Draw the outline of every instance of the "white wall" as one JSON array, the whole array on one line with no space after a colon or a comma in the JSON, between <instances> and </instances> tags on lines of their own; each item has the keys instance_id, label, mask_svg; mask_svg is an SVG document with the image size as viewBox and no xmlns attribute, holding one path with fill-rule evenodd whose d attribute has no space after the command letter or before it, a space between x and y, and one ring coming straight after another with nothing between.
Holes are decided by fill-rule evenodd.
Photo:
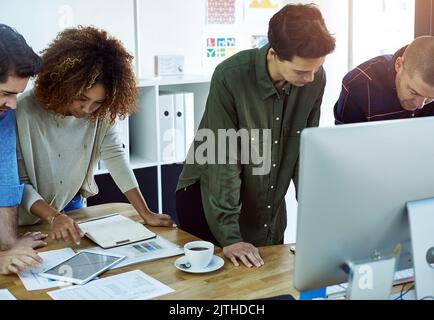
<instances>
[{"instance_id":1,"label":"white wall","mask_svg":"<svg viewBox=\"0 0 434 320\"><path fill-rule=\"evenodd\" d=\"M185 55L185 73L194 74L202 74L202 44L204 32L205 18L205 7L206 1L202 0L189 0L185 1L173 0L160 0L156 1L140 0L138 2L139 51L140 57L140 77L152 77L154 73L154 55L165 54L181 54Z\"/></svg>"},{"instance_id":2,"label":"white wall","mask_svg":"<svg viewBox=\"0 0 434 320\"><path fill-rule=\"evenodd\" d=\"M206 37L236 37L238 51L250 48L250 35L266 34L268 27L268 20L276 10L268 8L264 14L251 17L244 7L244 0L235 0L236 13L235 11L236 20L235 24L207 24L206 13L207 0L189 0L185 1L173 0L162 0L156 1L138 0L138 24L140 32L139 42L140 64L140 77L152 77L154 72L153 61L155 54L185 54L185 74L211 74L217 64L225 59L206 59Z\"/></svg>"},{"instance_id":3,"label":"white wall","mask_svg":"<svg viewBox=\"0 0 434 320\"><path fill-rule=\"evenodd\" d=\"M134 54L135 50L134 39L134 29L133 0L124 0L120 1L114 0L20 0L6 1L2 0L0 3L0 22L12 26L23 35L36 52L38 52L45 48L58 32L66 27L81 25L92 25L106 30L114 36L121 40L130 53Z\"/></svg>"}]
</instances>

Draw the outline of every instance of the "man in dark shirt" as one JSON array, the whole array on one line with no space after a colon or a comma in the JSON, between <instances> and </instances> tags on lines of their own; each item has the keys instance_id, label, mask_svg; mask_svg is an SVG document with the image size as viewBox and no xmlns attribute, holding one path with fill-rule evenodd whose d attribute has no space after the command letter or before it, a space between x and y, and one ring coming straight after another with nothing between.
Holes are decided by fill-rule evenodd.
<instances>
[{"instance_id":1,"label":"man in dark shirt","mask_svg":"<svg viewBox=\"0 0 434 320\"><path fill-rule=\"evenodd\" d=\"M385 120L430 116L434 116L434 36L424 36L415 39L410 45L401 49L393 55L385 55L374 58L363 63L348 73L344 78L342 84L342 89L339 99L334 107L335 123L341 124Z\"/></svg>"},{"instance_id":2,"label":"man in dark shirt","mask_svg":"<svg viewBox=\"0 0 434 320\"><path fill-rule=\"evenodd\" d=\"M240 261L250 268L253 264L258 267L264 264L256 246L282 244L286 222L285 195L292 178L296 184L300 131L306 127L318 126L321 103L325 85L325 73L322 67L326 56L335 49L335 40L329 33L319 10L313 5L287 5L271 18L268 31L269 45L262 48L243 51L226 60L217 67L213 75L205 112L195 139L195 143L190 150L177 186L177 211L181 228L203 239L209 240L223 247L224 254L237 266ZM206 142L210 145L204 157L199 157Z\"/></svg>"}]
</instances>

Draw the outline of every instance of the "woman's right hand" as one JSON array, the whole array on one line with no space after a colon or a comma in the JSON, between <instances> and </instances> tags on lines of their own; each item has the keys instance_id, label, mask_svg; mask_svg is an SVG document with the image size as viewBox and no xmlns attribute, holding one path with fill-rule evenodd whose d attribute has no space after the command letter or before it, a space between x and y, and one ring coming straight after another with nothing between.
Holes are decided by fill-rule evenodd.
<instances>
[{"instance_id":1,"label":"woman's right hand","mask_svg":"<svg viewBox=\"0 0 434 320\"><path fill-rule=\"evenodd\" d=\"M55 217L52 223L52 233L51 235L52 239L59 241L63 241L67 242L72 240L78 245L80 244L80 240L83 234L77 223L73 219L69 217L65 214L62 214Z\"/></svg>"}]
</instances>

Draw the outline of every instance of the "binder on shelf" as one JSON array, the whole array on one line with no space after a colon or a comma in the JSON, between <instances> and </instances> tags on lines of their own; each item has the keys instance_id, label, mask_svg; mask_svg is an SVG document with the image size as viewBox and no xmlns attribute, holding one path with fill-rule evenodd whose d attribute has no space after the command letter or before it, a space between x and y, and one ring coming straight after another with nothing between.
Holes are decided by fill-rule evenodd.
<instances>
[{"instance_id":1,"label":"binder on shelf","mask_svg":"<svg viewBox=\"0 0 434 320\"><path fill-rule=\"evenodd\" d=\"M183 162L185 159L190 145L194 138L194 94L190 92L183 92L175 94L175 158L176 162Z\"/></svg>"},{"instance_id":2,"label":"binder on shelf","mask_svg":"<svg viewBox=\"0 0 434 320\"><path fill-rule=\"evenodd\" d=\"M185 122L184 93L176 93L175 96L175 154L175 161L180 162L184 161L185 153Z\"/></svg>"},{"instance_id":3,"label":"binder on shelf","mask_svg":"<svg viewBox=\"0 0 434 320\"><path fill-rule=\"evenodd\" d=\"M195 136L194 119L194 93L190 92L186 92L184 95L184 103L185 125L185 152L184 159L185 159L188 153L188 151L190 147L193 142Z\"/></svg>"},{"instance_id":4,"label":"binder on shelf","mask_svg":"<svg viewBox=\"0 0 434 320\"><path fill-rule=\"evenodd\" d=\"M194 139L194 93L190 92L169 92L161 91L159 98L160 140L160 162L167 163L184 162L189 148Z\"/></svg>"},{"instance_id":5,"label":"binder on shelf","mask_svg":"<svg viewBox=\"0 0 434 320\"><path fill-rule=\"evenodd\" d=\"M159 97L159 104L158 108L160 124L159 136L160 140L160 161L165 162L175 162L175 139L174 98L174 94L161 93Z\"/></svg>"}]
</instances>

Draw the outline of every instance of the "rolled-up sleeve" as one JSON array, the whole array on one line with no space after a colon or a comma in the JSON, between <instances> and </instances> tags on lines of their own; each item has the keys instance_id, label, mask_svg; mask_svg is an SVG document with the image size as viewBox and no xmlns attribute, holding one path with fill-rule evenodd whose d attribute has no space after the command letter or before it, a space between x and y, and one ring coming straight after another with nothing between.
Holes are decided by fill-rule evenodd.
<instances>
[{"instance_id":1,"label":"rolled-up sleeve","mask_svg":"<svg viewBox=\"0 0 434 320\"><path fill-rule=\"evenodd\" d=\"M22 154L20 144L18 139L17 142L17 159L19 178L20 181L23 185L23 192L22 196L21 207L25 209L27 213L32 211L30 209L34 203L39 200L43 200L42 196L38 193L31 183L28 175Z\"/></svg>"},{"instance_id":2,"label":"rolled-up sleeve","mask_svg":"<svg viewBox=\"0 0 434 320\"><path fill-rule=\"evenodd\" d=\"M122 193L124 193L139 186L133 172L129 165L125 149L120 138L119 127L118 123L117 123L109 129L104 137L101 147L101 160L103 160L105 165L110 173L117 186L118 186Z\"/></svg>"}]
</instances>

